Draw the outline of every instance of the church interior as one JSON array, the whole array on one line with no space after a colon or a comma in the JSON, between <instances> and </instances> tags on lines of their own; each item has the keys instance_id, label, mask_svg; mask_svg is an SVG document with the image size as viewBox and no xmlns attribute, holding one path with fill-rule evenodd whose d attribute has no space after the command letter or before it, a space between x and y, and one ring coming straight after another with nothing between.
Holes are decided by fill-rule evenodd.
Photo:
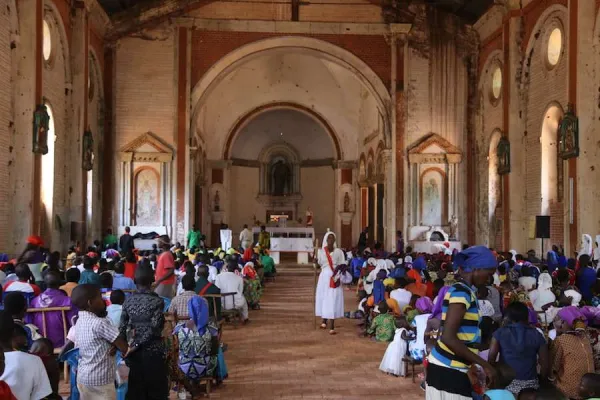
<instances>
[{"instance_id":1,"label":"church interior","mask_svg":"<svg viewBox=\"0 0 600 400\"><path fill-rule=\"evenodd\" d=\"M289 225L303 226L310 212L317 238L330 229L338 233L340 246L350 248L366 227L372 240L394 250L397 231L403 231L406 242L418 244L441 234L440 240L483 245L500 249L542 249L534 231L535 216L550 216L550 230L544 246L563 245L570 253L579 247L582 233L595 235L600 227L599 195L600 101L600 0L449 0L427 1L373 0L220 0L2 0L0 12L0 159L0 251L11 254L18 252L29 234L39 234L49 248L64 251L74 242L91 243L109 229L120 235L127 225L135 232L158 232L181 242L195 224L216 247L222 223L237 233L245 226L269 225L274 216L285 215Z\"/></svg>"}]
</instances>

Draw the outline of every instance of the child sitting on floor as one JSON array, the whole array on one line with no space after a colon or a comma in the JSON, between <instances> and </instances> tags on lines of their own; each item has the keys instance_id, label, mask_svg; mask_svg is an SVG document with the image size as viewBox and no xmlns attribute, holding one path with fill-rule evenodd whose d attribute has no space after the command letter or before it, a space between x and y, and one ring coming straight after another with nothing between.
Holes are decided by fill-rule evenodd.
<instances>
[{"instance_id":1,"label":"child sitting on floor","mask_svg":"<svg viewBox=\"0 0 600 400\"><path fill-rule=\"evenodd\" d=\"M368 298L366 291L362 290L360 290L357 294L358 299L359 301L357 310L348 312L345 313L345 318L354 319L364 319L365 313L365 304Z\"/></svg>"},{"instance_id":2,"label":"child sitting on floor","mask_svg":"<svg viewBox=\"0 0 600 400\"><path fill-rule=\"evenodd\" d=\"M389 309L385 301L378 304L378 310L379 314L373 320L369 328L366 333L371 336L375 335L375 340L383 342L389 342L393 339L395 331L395 320L393 316L389 311Z\"/></svg>"},{"instance_id":3,"label":"child sitting on floor","mask_svg":"<svg viewBox=\"0 0 600 400\"><path fill-rule=\"evenodd\" d=\"M393 341L389 344L379 367L380 370L388 374L396 376L406 376L406 365L404 358L407 352L407 342L413 338L410 332L410 326L405 318L398 318L395 323L396 328Z\"/></svg>"}]
</instances>

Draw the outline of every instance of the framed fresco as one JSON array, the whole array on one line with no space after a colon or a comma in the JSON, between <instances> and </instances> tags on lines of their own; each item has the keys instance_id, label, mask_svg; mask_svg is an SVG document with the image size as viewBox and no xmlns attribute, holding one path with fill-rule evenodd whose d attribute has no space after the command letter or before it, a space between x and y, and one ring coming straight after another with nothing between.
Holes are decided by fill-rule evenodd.
<instances>
[{"instance_id":1,"label":"framed fresco","mask_svg":"<svg viewBox=\"0 0 600 400\"><path fill-rule=\"evenodd\" d=\"M574 113L572 104L569 104L567 111L560 123L558 128L559 140L559 156L564 160L575 157L578 157L579 153L578 119Z\"/></svg>"},{"instance_id":2,"label":"framed fresco","mask_svg":"<svg viewBox=\"0 0 600 400\"><path fill-rule=\"evenodd\" d=\"M497 170L498 174L501 175L507 174L511 172L510 153L510 143L508 139L503 136L499 141L497 148L498 163Z\"/></svg>"}]
</instances>

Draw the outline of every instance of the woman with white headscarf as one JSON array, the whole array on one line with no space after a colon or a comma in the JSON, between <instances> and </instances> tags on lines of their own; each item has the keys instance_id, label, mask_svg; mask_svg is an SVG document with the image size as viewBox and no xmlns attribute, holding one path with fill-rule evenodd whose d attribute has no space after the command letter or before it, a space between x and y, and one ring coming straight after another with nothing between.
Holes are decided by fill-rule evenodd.
<instances>
[{"instance_id":1,"label":"woman with white headscarf","mask_svg":"<svg viewBox=\"0 0 600 400\"><path fill-rule=\"evenodd\" d=\"M537 289L530 292L529 296L535 311L539 312L543 311L544 306L552 304L556 301L556 297L552 291L552 278L549 273L544 272L539 276L537 284Z\"/></svg>"},{"instance_id":2,"label":"woman with white headscarf","mask_svg":"<svg viewBox=\"0 0 600 400\"><path fill-rule=\"evenodd\" d=\"M585 254L591 257L592 257L593 253L592 238L589 234L583 234L582 237L582 246L578 254L578 259L583 255Z\"/></svg>"},{"instance_id":3,"label":"woman with white headscarf","mask_svg":"<svg viewBox=\"0 0 600 400\"><path fill-rule=\"evenodd\" d=\"M317 261L321 268L316 290L316 294L315 315L322 318L321 329L326 329L330 320L330 334L336 334L334 322L335 318L344 318L344 294L342 284L351 282L352 277L346 270L344 253L337 248L335 240L336 238L334 233L329 231L325 235L323 242L323 247L318 251Z\"/></svg>"}]
</instances>

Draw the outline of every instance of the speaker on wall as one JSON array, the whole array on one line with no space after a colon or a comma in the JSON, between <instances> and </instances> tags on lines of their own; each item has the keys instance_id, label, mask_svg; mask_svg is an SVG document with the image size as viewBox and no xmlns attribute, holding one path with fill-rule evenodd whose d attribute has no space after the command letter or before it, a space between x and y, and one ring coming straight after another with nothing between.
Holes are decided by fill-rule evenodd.
<instances>
[{"instance_id":1,"label":"speaker on wall","mask_svg":"<svg viewBox=\"0 0 600 400\"><path fill-rule=\"evenodd\" d=\"M550 216L536 216L536 238L546 239L550 238Z\"/></svg>"}]
</instances>

